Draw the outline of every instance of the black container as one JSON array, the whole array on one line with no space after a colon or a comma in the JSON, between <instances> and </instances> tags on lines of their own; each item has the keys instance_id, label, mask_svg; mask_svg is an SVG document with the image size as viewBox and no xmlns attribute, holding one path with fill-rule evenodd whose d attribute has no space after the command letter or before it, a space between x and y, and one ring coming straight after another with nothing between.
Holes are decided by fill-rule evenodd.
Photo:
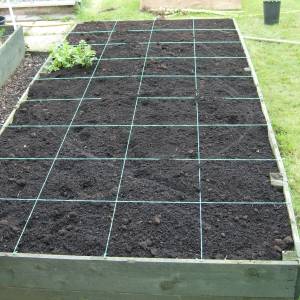
<instances>
[{"instance_id":1,"label":"black container","mask_svg":"<svg viewBox=\"0 0 300 300\"><path fill-rule=\"evenodd\" d=\"M4 16L0 16L0 25L5 25L5 17Z\"/></svg>"},{"instance_id":2,"label":"black container","mask_svg":"<svg viewBox=\"0 0 300 300\"><path fill-rule=\"evenodd\" d=\"M281 5L281 1L274 1L270 0L268 1L264 1L264 23L267 25L279 24L280 9Z\"/></svg>"}]
</instances>

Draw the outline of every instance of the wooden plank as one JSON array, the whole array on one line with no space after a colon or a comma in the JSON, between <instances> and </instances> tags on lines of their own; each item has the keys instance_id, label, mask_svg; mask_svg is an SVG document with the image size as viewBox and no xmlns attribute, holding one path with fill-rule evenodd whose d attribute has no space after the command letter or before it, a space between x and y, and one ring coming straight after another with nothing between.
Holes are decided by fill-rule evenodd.
<instances>
[{"instance_id":1,"label":"wooden plank","mask_svg":"<svg viewBox=\"0 0 300 300\"><path fill-rule=\"evenodd\" d=\"M296 284L296 286L294 298L295 300L299 300L300 298L300 265L298 268L298 274Z\"/></svg>"},{"instance_id":2,"label":"wooden plank","mask_svg":"<svg viewBox=\"0 0 300 300\"><path fill-rule=\"evenodd\" d=\"M248 36L244 36L245 39L253 40L258 41L274 43L282 43L291 44L300 45L300 41L289 40L279 39L273 39L260 37Z\"/></svg>"},{"instance_id":3,"label":"wooden plank","mask_svg":"<svg viewBox=\"0 0 300 300\"><path fill-rule=\"evenodd\" d=\"M114 293L155 295L159 296L202 297L270 297L290 299L294 297L298 271L298 262L294 261L265 262L245 261L240 264L232 261L202 260L137 259L115 258L103 258L67 256L35 255L16 255L0 256L0 290L14 287L26 289L44 289L69 292L75 291L86 292L98 292L104 294Z\"/></svg>"},{"instance_id":4,"label":"wooden plank","mask_svg":"<svg viewBox=\"0 0 300 300\"><path fill-rule=\"evenodd\" d=\"M0 88L4 84L9 77L14 73L16 69L20 64L24 57L25 53L25 45L22 27L18 27L18 29L12 33L8 39L0 47Z\"/></svg>"},{"instance_id":5,"label":"wooden plank","mask_svg":"<svg viewBox=\"0 0 300 300\"><path fill-rule=\"evenodd\" d=\"M293 298L264 298L234 297L192 297L170 296L151 295L139 294L102 294L98 292L91 292L87 291L83 292L77 291L68 292L62 291L40 290L27 289L5 288L1 290L1 300L68 300L132 300L293 300Z\"/></svg>"},{"instance_id":6,"label":"wooden plank","mask_svg":"<svg viewBox=\"0 0 300 300\"><path fill-rule=\"evenodd\" d=\"M181 300L181 297L167 296L148 295L142 294L126 294L122 293L112 294L105 294L97 292L83 291L55 291L51 290L31 289L8 288L4 288L0 290L1 300L121 300L119 299L126 300Z\"/></svg>"}]
</instances>

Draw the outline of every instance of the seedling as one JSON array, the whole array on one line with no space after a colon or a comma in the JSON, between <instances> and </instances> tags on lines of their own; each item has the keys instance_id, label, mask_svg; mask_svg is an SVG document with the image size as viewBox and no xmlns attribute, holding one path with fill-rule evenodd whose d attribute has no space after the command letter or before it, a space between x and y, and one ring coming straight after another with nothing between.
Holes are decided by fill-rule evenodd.
<instances>
[{"instance_id":1,"label":"seedling","mask_svg":"<svg viewBox=\"0 0 300 300\"><path fill-rule=\"evenodd\" d=\"M0 28L0 38L4 36L5 33L5 29L4 28Z\"/></svg>"},{"instance_id":2,"label":"seedling","mask_svg":"<svg viewBox=\"0 0 300 300\"><path fill-rule=\"evenodd\" d=\"M96 51L92 50L90 45L89 45L83 40L81 40L78 45L70 45L67 41L57 48L52 50L50 56L52 60L51 64L48 68L49 72L57 71L61 69L65 69L74 67L74 66L78 65L84 68L90 67L95 59Z\"/></svg>"}]
</instances>

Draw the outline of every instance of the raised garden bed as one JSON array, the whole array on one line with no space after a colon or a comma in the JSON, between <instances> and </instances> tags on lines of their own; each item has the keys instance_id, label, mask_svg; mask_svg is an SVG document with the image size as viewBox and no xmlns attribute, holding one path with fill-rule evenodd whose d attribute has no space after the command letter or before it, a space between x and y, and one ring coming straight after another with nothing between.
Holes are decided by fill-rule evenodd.
<instances>
[{"instance_id":1,"label":"raised garden bed","mask_svg":"<svg viewBox=\"0 0 300 300\"><path fill-rule=\"evenodd\" d=\"M1 69L0 76L0 87L5 83L8 78L12 75L21 62L24 56L25 52L25 47L24 38L23 34L22 27L19 27L15 32L11 26L0 26L0 71Z\"/></svg>"},{"instance_id":2,"label":"raised garden bed","mask_svg":"<svg viewBox=\"0 0 300 300\"><path fill-rule=\"evenodd\" d=\"M84 38L96 48L98 59L90 69L84 70L77 68L48 74L43 72L33 81L20 106L8 120L0 138L0 200L0 216L2 240L0 244L0 287L7 299L18 299L24 290L29 299L64 297L95 299L296 299L298 295L298 264L299 240L285 173L252 66L243 42L232 20L184 20L180 21L123 22L89 23L78 25L67 38L73 44ZM271 183L272 173L284 176L279 187Z\"/></svg>"}]
</instances>

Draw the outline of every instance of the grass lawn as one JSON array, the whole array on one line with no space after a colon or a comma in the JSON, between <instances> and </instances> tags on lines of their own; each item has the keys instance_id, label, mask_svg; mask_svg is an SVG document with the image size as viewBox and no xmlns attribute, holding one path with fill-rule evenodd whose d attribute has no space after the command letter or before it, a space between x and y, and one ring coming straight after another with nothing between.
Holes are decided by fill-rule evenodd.
<instances>
[{"instance_id":1,"label":"grass lawn","mask_svg":"<svg viewBox=\"0 0 300 300\"><path fill-rule=\"evenodd\" d=\"M251 55L260 83L279 145L282 154L288 175L298 222L300 226L300 46L298 45L267 43L247 40L247 45ZM263 25L262 6L262 0L243 0L243 10L240 12L228 13L228 17L235 17L244 35L271 38L276 38L294 40L300 41L300 2L295 0L286 0L282 1L282 11L280 25L267 26ZM94 0L83 0L83 7L77 11L78 20L127 20L132 19L136 20L149 19L153 19L153 15L149 13L139 11L139 0L104 0L100 1ZM178 13L169 17L172 18L209 17L217 17L219 16L200 13L187 14Z\"/></svg>"}]
</instances>

